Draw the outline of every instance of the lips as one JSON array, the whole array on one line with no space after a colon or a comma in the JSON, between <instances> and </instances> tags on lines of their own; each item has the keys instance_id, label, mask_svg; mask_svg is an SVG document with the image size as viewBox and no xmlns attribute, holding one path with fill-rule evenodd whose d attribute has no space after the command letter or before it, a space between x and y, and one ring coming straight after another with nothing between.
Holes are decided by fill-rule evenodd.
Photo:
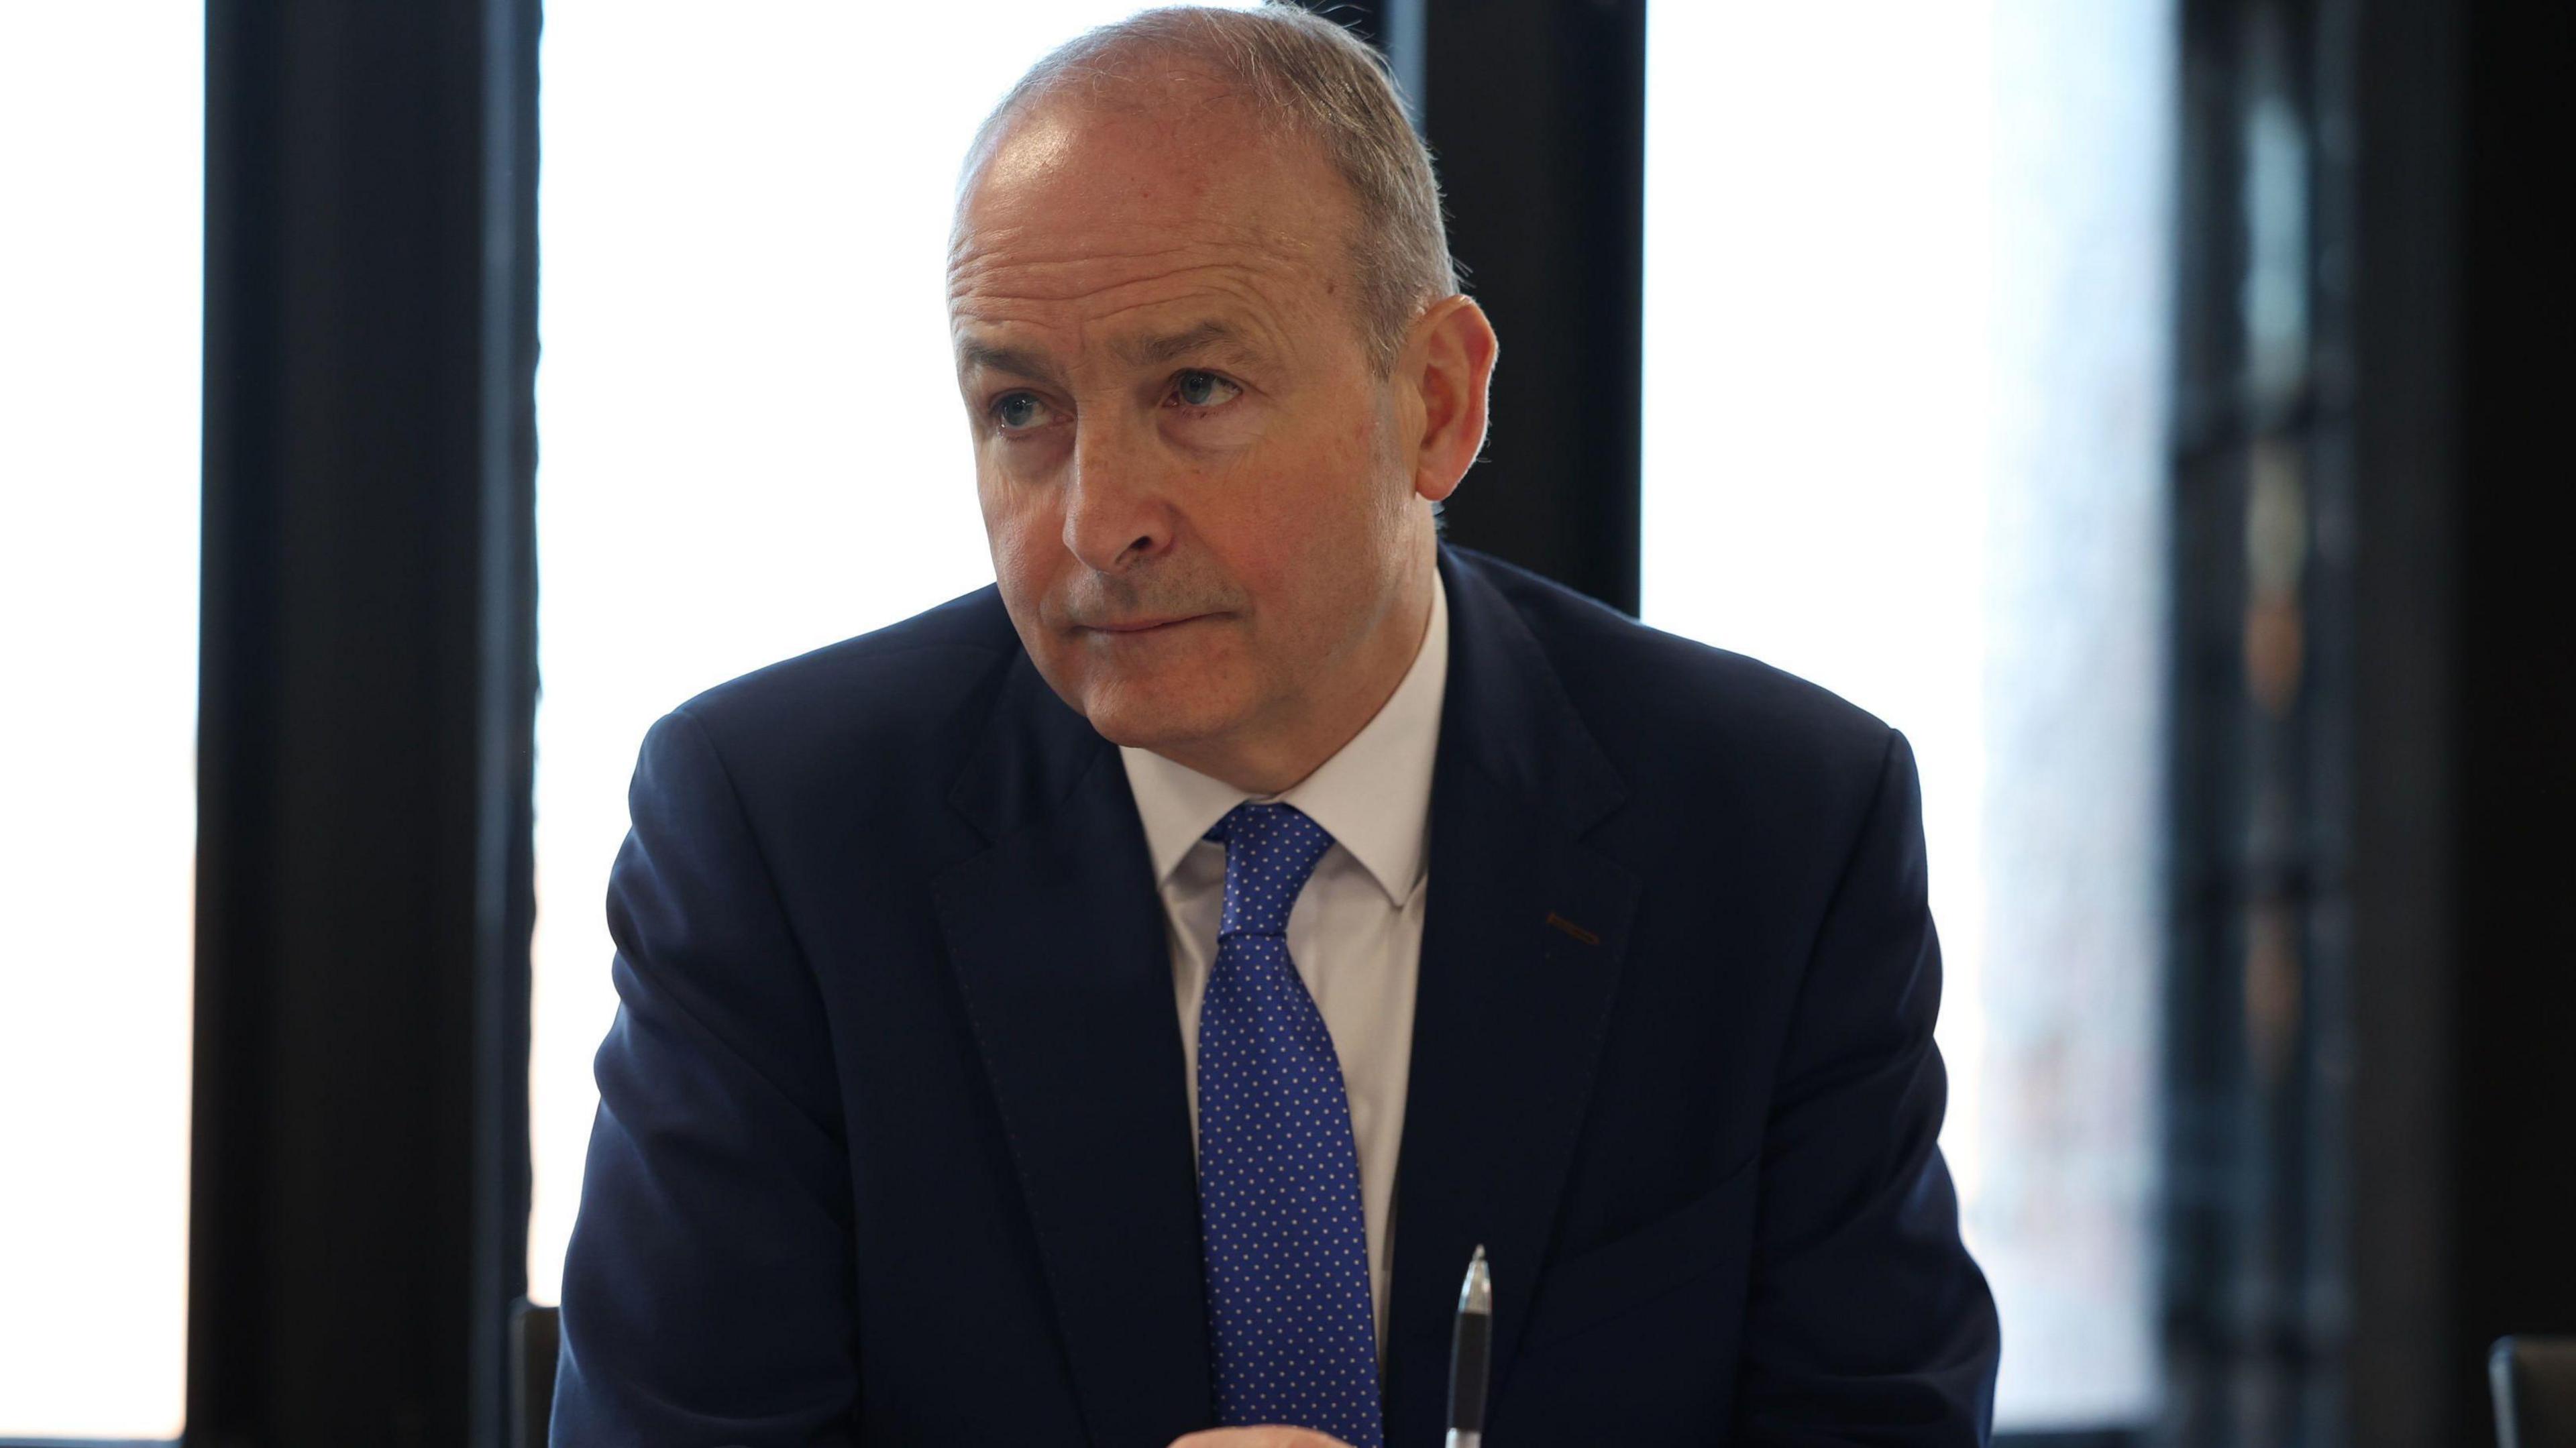
<instances>
[{"instance_id":1,"label":"lips","mask_svg":"<svg viewBox=\"0 0 2576 1448\"><path fill-rule=\"evenodd\" d=\"M1115 635L1143 634L1171 628L1208 615L1187 615L1159 618L1147 618L1086 625L1091 631Z\"/></svg>"}]
</instances>

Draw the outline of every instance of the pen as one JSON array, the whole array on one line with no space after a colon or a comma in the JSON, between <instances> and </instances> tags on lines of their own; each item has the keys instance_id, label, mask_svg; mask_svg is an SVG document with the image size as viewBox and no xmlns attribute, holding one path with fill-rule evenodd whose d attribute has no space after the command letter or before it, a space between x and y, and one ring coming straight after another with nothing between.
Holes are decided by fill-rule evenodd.
<instances>
[{"instance_id":1,"label":"pen","mask_svg":"<svg viewBox=\"0 0 2576 1448\"><path fill-rule=\"evenodd\" d=\"M1465 1275L1454 1329L1446 1448L1480 1448L1485 1415L1490 1358L1492 1309L1490 1274L1482 1245L1476 1247Z\"/></svg>"}]
</instances>

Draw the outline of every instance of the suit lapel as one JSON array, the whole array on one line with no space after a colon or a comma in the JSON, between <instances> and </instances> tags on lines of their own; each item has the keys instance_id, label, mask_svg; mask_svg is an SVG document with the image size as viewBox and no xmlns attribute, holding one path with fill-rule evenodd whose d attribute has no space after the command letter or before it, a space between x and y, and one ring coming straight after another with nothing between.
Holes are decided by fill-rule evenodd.
<instances>
[{"instance_id":1,"label":"suit lapel","mask_svg":"<svg viewBox=\"0 0 2576 1448\"><path fill-rule=\"evenodd\" d=\"M1388 1442L1435 1442L1443 1430L1450 1331L1462 1272L1474 1247L1486 1247L1496 1279L1494 1390L1498 1396L1510 1370L1586 1109L1640 888L1633 873L1582 843L1582 834L1620 801L1625 790L1566 699L1546 658L1510 603L1469 563L1443 552L1452 621L1450 672L1431 810L1429 894L1398 1186L1386 1388Z\"/></svg>"},{"instance_id":2,"label":"suit lapel","mask_svg":"<svg viewBox=\"0 0 2576 1448\"><path fill-rule=\"evenodd\" d=\"M1115 751L1048 691L1024 657L1004 683L991 736L952 797L993 843L934 882L938 914L1021 1180L1076 1393L1093 1443L1160 1445L1212 1421L1197 1199L1168 948L1142 829Z\"/></svg>"}]
</instances>

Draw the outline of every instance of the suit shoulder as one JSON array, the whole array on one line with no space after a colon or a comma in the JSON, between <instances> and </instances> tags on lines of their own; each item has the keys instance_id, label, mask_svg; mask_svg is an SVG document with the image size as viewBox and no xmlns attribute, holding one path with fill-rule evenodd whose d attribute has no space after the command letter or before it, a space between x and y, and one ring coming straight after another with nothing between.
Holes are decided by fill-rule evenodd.
<instances>
[{"instance_id":1,"label":"suit shoulder","mask_svg":"<svg viewBox=\"0 0 2576 1448\"><path fill-rule=\"evenodd\" d=\"M1563 586L1507 564L1478 558L1479 570L1501 591L1534 634L1586 726L1621 767L1653 773L1694 760L1715 768L1748 768L1766 775L1813 772L1875 783L1893 733L1886 722L1819 685L1757 659L1660 630Z\"/></svg>"},{"instance_id":2,"label":"suit shoulder","mask_svg":"<svg viewBox=\"0 0 2576 1448\"><path fill-rule=\"evenodd\" d=\"M900 622L780 661L707 689L674 710L695 720L728 756L739 750L795 753L799 746L838 748L862 739L878 744L935 745L965 732L956 727L1018 656L1020 645L995 589L989 585Z\"/></svg>"}]
</instances>

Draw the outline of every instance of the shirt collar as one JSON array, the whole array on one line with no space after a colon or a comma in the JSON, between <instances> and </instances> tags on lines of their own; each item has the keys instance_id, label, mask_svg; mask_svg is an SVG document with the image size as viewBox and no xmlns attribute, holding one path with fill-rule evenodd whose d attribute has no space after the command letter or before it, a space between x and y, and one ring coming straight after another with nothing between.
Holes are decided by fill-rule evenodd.
<instances>
[{"instance_id":1,"label":"shirt collar","mask_svg":"<svg viewBox=\"0 0 2576 1448\"><path fill-rule=\"evenodd\" d=\"M1395 906L1402 907L1424 874L1429 804L1445 689L1449 639L1445 587L1435 571L1431 615L1415 659L1393 694L1359 733L1303 780L1277 797L1315 820L1366 869ZM1167 882L1195 843L1236 805L1258 797L1141 748L1120 747L1147 838L1158 887Z\"/></svg>"}]
</instances>

